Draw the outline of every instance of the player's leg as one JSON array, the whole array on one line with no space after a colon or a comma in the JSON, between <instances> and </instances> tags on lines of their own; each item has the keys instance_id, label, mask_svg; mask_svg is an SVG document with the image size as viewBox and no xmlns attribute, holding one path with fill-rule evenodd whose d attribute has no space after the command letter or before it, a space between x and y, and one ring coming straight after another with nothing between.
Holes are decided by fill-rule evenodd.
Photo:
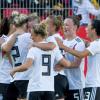
<instances>
[{"instance_id":1,"label":"player's leg","mask_svg":"<svg viewBox=\"0 0 100 100\"><path fill-rule=\"evenodd\" d=\"M41 100L41 92L31 92L30 91L28 100Z\"/></svg>"},{"instance_id":2,"label":"player's leg","mask_svg":"<svg viewBox=\"0 0 100 100\"><path fill-rule=\"evenodd\" d=\"M17 100L18 92L18 91L14 83L15 82L11 82L7 90L7 100Z\"/></svg>"},{"instance_id":3,"label":"player's leg","mask_svg":"<svg viewBox=\"0 0 100 100\"><path fill-rule=\"evenodd\" d=\"M56 100L55 95L56 94L52 91L45 91L43 95L43 98L40 100Z\"/></svg>"},{"instance_id":4,"label":"player's leg","mask_svg":"<svg viewBox=\"0 0 100 100\"><path fill-rule=\"evenodd\" d=\"M0 100L7 100L7 91L9 84L1 83L0 84Z\"/></svg>"},{"instance_id":5,"label":"player's leg","mask_svg":"<svg viewBox=\"0 0 100 100\"><path fill-rule=\"evenodd\" d=\"M14 83L17 88L19 92L19 95L17 100L26 100L27 98L27 90L28 82L30 81L26 80L21 80L19 81L15 81Z\"/></svg>"},{"instance_id":6,"label":"player's leg","mask_svg":"<svg viewBox=\"0 0 100 100\"><path fill-rule=\"evenodd\" d=\"M63 75L59 74L55 76L55 92L56 100L64 100L66 92L67 92L69 87L67 77Z\"/></svg>"}]
</instances>

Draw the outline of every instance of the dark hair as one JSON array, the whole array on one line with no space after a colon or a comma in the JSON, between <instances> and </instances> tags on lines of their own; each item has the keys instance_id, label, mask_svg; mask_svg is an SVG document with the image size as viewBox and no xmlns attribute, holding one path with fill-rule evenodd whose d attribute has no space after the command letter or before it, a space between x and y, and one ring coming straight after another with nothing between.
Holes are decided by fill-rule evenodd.
<instances>
[{"instance_id":1,"label":"dark hair","mask_svg":"<svg viewBox=\"0 0 100 100\"><path fill-rule=\"evenodd\" d=\"M6 18L2 19L0 29L0 36L4 35L2 34L7 35L9 32L10 28L10 24L13 24L13 21L14 17L12 16L11 15L9 19L5 17Z\"/></svg>"},{"instance_id":2,"label":"dark hair","mask_svg":"<svg viewBox=\"0 0 100 100\"><path fill-rule=\"evenodd\" d=\"M2 18L0 29L0 36L4 35L2 34L7 35L9 31L9 25L8 18L4 18L3 20Z\"/></svg>"},{"instance_id":3,"label":"dark hair","mask_svg":"<svg viewBox=\"0 0 100 100\"><path fill-rule=\"evenodd\" d=\"M74 26L75 24L78 28L80 25L80 21L78 17L77 16L73 16L71 17L67 17L73 20Z\"/></svg>"},{"instance_id":4,"label":"dark hair","mask_svg":"<svg viewBox=\"0 0 100 100\"><path fill-rule=\"evenodd\" d=\"M38 35L40 35L44 38L46 35L47 37L46 26L46 25L42 23L38 24L33 26L33 32Z\"/></svg>"},{"instance_id":5,"label":"dark hair","mask_svg":"<svg viewBox=\"0 0 100 100\"><path fill-rule=\"evenodd\" d=\"M62 17L60 16L56 16L50 15L49 17L52 21L53 23L56 27L56 29L54 30L58 31L59 31L59 30L62 25Z\"/></svg>"},{"instance_id":6,"label":"dark hair","mask_svg":"<svg viewBox=\"0 0 100 100\"><path fill-rule=\"evenodd\" d=\"M100 36L100 20L94 19L93 21L92 19L92 24L91 24L93 29L97 30L96 31L97 36Z\"/></svg>"}]
</instances>

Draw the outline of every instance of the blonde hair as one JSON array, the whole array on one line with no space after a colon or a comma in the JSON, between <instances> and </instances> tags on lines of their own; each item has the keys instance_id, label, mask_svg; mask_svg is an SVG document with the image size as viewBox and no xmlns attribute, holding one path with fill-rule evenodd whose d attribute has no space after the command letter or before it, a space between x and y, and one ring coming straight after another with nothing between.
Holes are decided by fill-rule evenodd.
<instances>
[{"instance_id":1,"label":"blonde hair","mask_svg":"<svg viewBox=\"0 0 100 100\"><path fill-rule=\"evenodd\" d=\"M14 17L14 25L15 23L16 27L19 27L23 25L23 24L28 22L28 16L24 14L19 14L19 15Z\"/></svg>"},{"instance_id":2,"label":"blonde hair","mask_svg":"<svg viewBox=\"0 0 100 100\"><path fill-rule=\"evenodd\" d=\"M43 23L39 23L41 24L34 25L33 28L33 32L38 35L41 35L43 38L47 36L46 25Z\"/></svg>"},{"instance_id":3,"label":"blonde hair","mask_svg":"<svg viewBox=\"0 0 100 100\"><path fill-rule=\"evenodd\" d=\"M37 14L38 13L31 13L30 15L29 13L28 20L28 21L33 20L37 20L39 24L40 20L40 19Z\"/></svg>"}]
</instances>

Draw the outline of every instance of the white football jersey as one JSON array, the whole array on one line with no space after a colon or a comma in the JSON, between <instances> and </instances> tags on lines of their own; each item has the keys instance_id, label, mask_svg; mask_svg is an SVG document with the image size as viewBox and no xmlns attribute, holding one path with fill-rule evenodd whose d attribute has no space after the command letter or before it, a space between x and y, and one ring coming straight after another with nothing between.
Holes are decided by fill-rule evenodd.
<instances>
[{"instance_id":1,"label":"white football jersey","mask_svg":"<svg viewBox=\"0 0 100 100\"><path fill-rule=\"evenodd\" d=\"M58 34L60 33L55 33L57 34L51 35L55 38L59 38L63 43L63 38ZM55 75L57 75L59 73L63 75L65 75L64 70L62 70L58 72L56 70ZM63 56L63 50L59 48L59 49L61 52ZM59 47L59 46L58 45L58 47Z\"/></svg>"},{"instance_id":2,"label":"white football jersey","mask_svg":"<svg viewBox=\"0 0 100 100\"><path fill-rule=\"evenodd\" d=\"M50 36L46 38L46 41L49 42L53 42L56 46L58 49L59 47L56 40L55 41L55 37L51 36Z\"/></svg>"},{"instance_id":3,"label":"white football jersey","mask_svg":"<svg viewBox=\"0 0 100 100\"><path fill-rule=\"evenodd\" d=\"M88 69L86 77L86 87L100 87L100 39L95 40L93 43L92 41L90 45L87 49L87 51L88 49L91 54L88 58Z\"/></svg>"},{"instance_id":4,"label":"white football jersey","mask_svg":"<svg viewBox=\"0 0 100 100\"><path fill-rule=\"evenodd\" d=\"M1 46L0 49L0 63L2 60L2 55ZM5 41L7 37L6 35L2 35L0 38L3 38Z\"/></svg>"},{"instance_id":5,"label":"white football jersey","mask_svg":"<svg viewBox=\"0 0 100 100\"><path fill-rule=\"evenodd\" d=\"M62 41L63 41L63 38L61 37L59 33L55 33L57 34L52 35L53 37L58 38Z\"/></svg>"},{"instance_id":6,"label":"white football jersey","mask_svg":"<svg viewBox=\"0 0 100 100\"><path fill-rule=\"evenodd\" d=\"M12 68L12 66L7 56L5 56L7 55L2 53L4 52L0 51L1 56L2 58L1 57L0 68L0 83L9 84L11 79L10 72L10 71ZM8 37L4 35L1 37L6 41Z\"/></svg>"},{"instance_id":7,"label":"white football jersey","mask_svg":"<svg viewBox=\"0 0 100 100\"><path fill-rule=\"evenodd\" d=\"M29 58L33 59L33 63L32 67L33 67L32 71L31 78L29 81L28 88L28 92L37 91L54 91L54 71L53 73L54 67L54 61L56 60L58 63L63 57L59 51L59 50L55 48L55 49L48 51L44 51L38 48L34 47L32 47L29 51L28 56L27 54L27 58ZM47 42L42 42L45 43Z\"/></svg>"},{"instance_id":8,"label":"white football jersey","mask_svg":"<svg viewBox=\"0 0 100 100\"><path fill-rule=\"evenodd\" d=\"M69 83L69 89L72 90L77 89L81 89L85 87L85 83L84 70L84 59L82 59L80 66L80 67L68 69L65 69L65 73L68 79ZM85 49L85 45L83 41L84 40L82 40L78 37L77 37L72 40L68 41L67 39L63 41L63 44L66 46L71 48L75 50L82 51ZM71 54L66 52L65 56L66 60L67 58L68 60L73 62L75 58L75 56L71 55Z\"/></svg>"},{"instance_id":9,"label":"white football jersey","mask_svg":"<svg viewBox=\"0 0 100 100\"><path fill-rule=\"evenodd\" d=\"M78 0L71 0L73 1L72 4L73 8L73 12L76 16L77 15L81 14L82 18L82 21L81 19L80 24L86 24L90 23L90 19L89 14L90 13L97 16L98 15L100 14L100 9L98 10L96 9L92 3L88 0L82 0L82 3L81 4L76 1Z\"/></svg>"},{"instance_id":10,"label":"white football jersey","mask_svg":"<svg viewBox=\"0 0 100 100\"><path fill-rule=\"evenodd\" d=\"M30 37L32 35L29 33L25 33L23 34L18 36L14 45L12 48L11 53L12 56L14 61L13 60L14 64L15 67L20 65L24 63L26 59L29 48L30 45L32 41ZM29 78L31 71L30 73L31 69L30 67L30 69L24 72L18 72L14 75L14 79L12 80L29 80Z\"/></svg>"}]
</instances>

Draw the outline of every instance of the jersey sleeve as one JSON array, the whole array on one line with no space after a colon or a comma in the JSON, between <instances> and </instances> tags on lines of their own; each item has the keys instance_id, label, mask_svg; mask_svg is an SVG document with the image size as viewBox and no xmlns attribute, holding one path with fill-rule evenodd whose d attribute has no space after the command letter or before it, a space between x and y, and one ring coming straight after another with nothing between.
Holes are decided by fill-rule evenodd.
<instances>
[{"instance_id":1,"label":"jersey sleeve","mask_svg":"<svg viewBox=\"0 0 100 100\"><path fill-rule=\"evenodd\" d=\"M83 51L85 48L85 44L82 42L81 42L77 44L76 43L75 50L79 51Z\"/></svg>"},{"instance_id":2,"label":"jersey sleeve","mask_svg":"<svg viewBox=\"0 0 100 100\"><path fill-rule=\"evenodd\" d=\"M53 36L49 36L46 40L48 42L52 42L57 46L59 45L57 43Z\"/></svg>"},{"instance_id":3,"label":"jersey sleeve","mask_svg":"<svg viewBox=\"0 0 100 100\"><path fill-rule=\"evenodd\" d=\"M7 44L8 41L11 40L13 34L11 35L6 39L4 40L7 40L3 43L2 43L1 47L2 49L3 45Z\"/></svg>"},{"instance_id":4,"label":"jersey sleeve","mask_svg":"<svg viewBox=\"0 0 100 100\"><path fill-rule=\"evenodd\" d=\"M33 50L36 50L32 47L31 49L30 47L28 54L27 53L27 58L30 58L34 60L35 56L33 55L35 55L35 51Z\"/></svg>"},{"instance_id":5,"label":"jersey sleeve","mask_svg":"<svg viewBox=\"0 0 100 100\"><path fill-rule=\"evenodd\" d=\"M31 43L32 43L31 34L29 33L25 33L23 39L23 41L27 42L28 44Z\"/></svg>"},{"instance_id":6,"label":"jersey sleeve","mask_svg":"<svg viewBox=\"0 0 100 100\"><path fill-rule=\"evenodd\" d=\"M100 53L100 45L99 47L100 43L99 45L100 41L99 43L95 41L91 43L89 47L85 48L93 55L94 55L98 53Z\"/></svg>"},{"instance_id":7,"label":"jersey sleeve","mask_svg":"<svg viewBox=\"0 0 100 100\"><path fill-rule=\"evenodd\" d=\"M63 57L59 49L56 49L56 57L55 60L57 64Z\"/></svg>"},{"instance_id":8,"label":"jersey sleeve","mask_svg":"<svg viewBox=\"0 0 100 100\"><path fill-rule=\"evenodd\" d=\"M58 38L62 41L63 39L58 33L53 35L55 36L53 37Z\"/></svg>"}]
</instances>

